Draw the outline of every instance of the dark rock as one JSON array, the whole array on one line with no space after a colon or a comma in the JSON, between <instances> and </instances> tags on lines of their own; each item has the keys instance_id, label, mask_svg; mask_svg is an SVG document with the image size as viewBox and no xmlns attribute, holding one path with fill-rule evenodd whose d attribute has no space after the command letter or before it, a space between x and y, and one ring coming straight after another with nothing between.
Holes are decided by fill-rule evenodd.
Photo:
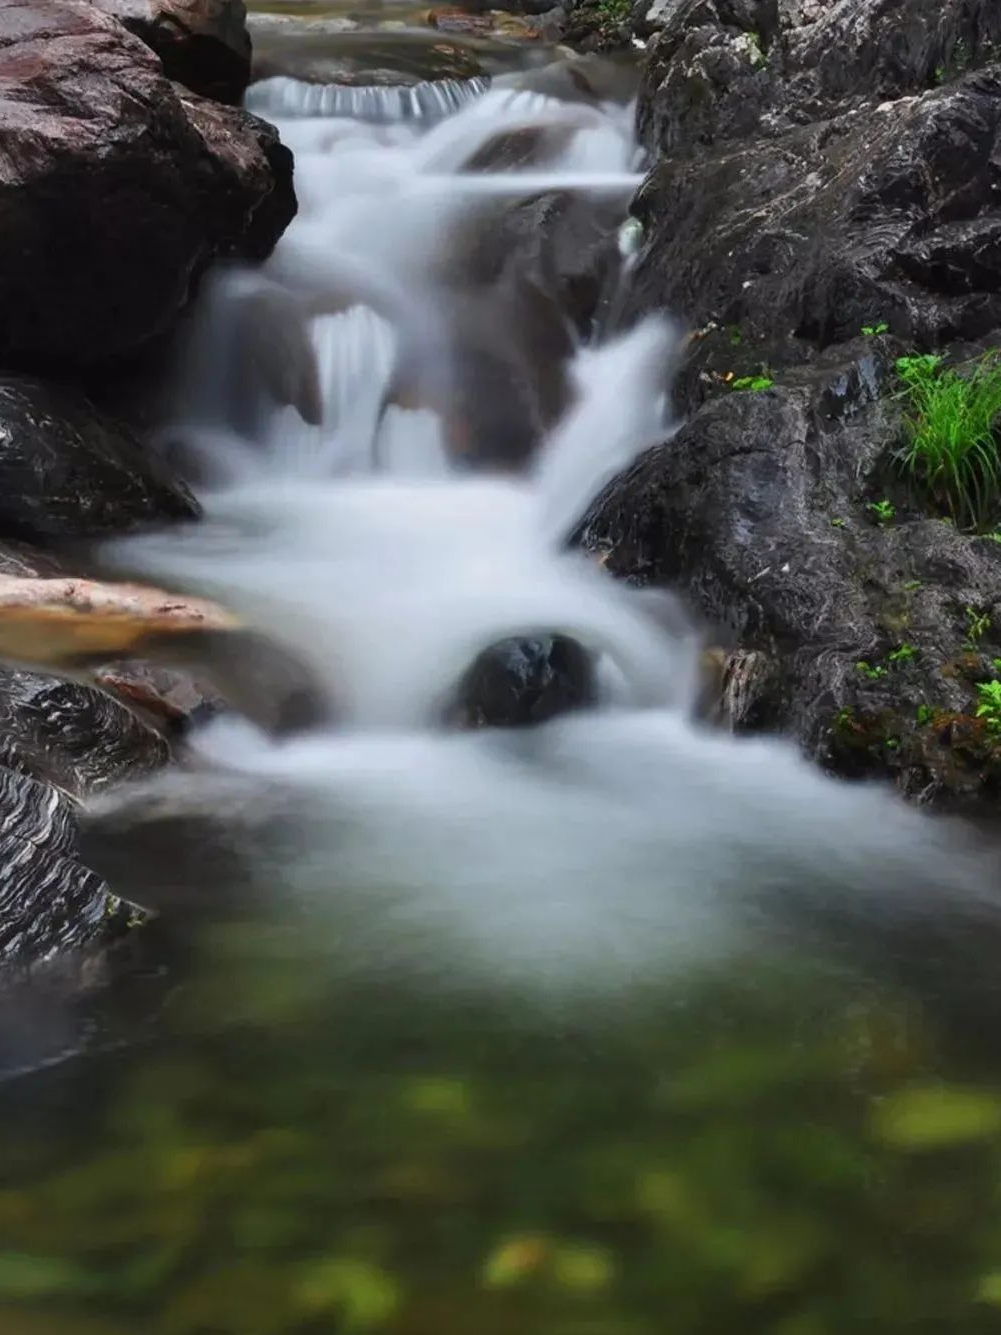
<instances>
[{"instance_id":1,"label":"dark rock","mask_svg":"<svg viewBox=\"0 0 1001 1335\"><path fill-rule=\"evenodd\" d=\"M638 32L652 32L638 120L645 142L665 152L698 153L707 145L749 136L774 137L804 123L829 119L855 108L927 90L994 59L1001 36L1001 13L992 0L655 0L637 20Z\"/></svg>"},{"instance_id":2,"label":"dark rock","mask_svg":"<svg viewBox=\"0 0 1001 1335\"><path fill-rule=\"evenodd\" d=\"M89 539L127 531L145 523L194 517L199 507L181 481L121 425L97 411L80 393L67 387L22 376L0 375L0 540L13 538L43 543L56 540Z\"/></svg>"},{"instance_id":3,"label":"dark rock","mask_svg":"<svg viewBox=\"0 0 1001 1335\"><path fill-rule=\"evenodd\" d=\"M128 912L120 908L105 882L81 861L77 848L75 798L88 797L129 778L151 774L165 764L169 754L166 741L118 702L98 690L31 673L2 670L0 674L0 959L26 961L107 938L122 930Z\"/></svg>"},{"instance_id":4,"label":"dark rock","mask_svg":"<svg viewBox=\"0 0 1001 1335\"><path fill-rule=\"evenodd\" d=\"M98 7L118 19L160 57L167 77L206 97L237 105L250 81L251 45L244 0L90 0Z\"/></svg>"},{"instance_id":5,"label":"dark rock","mask_svg":"<svg viewBox=\"0 0 1001 1335\"><path fill-rule=\"evenodd\" d=\"M719 705L734 728L788 731L818 761L845 775L889 775L913 798L964 807L1000 790L1001 746L977 713L977 684L993 676L994 630L968 645L968 608L994 622L1001 554L998 544L943 523L930 498L908 490L897 466L902 408L894 360L917 350L952 348L954 363L998 342L1001 328L1001 9L985 0L658 0L635 10L639 30L653 33L637 114L642 135L655 161L633 208L644 231L623 313L630 319L664 307L694 328L676 390L677 405L690 418L672 442L648 454L603 494L582 527L583 542L606 553L608 568L638 583L667 584L686 593L728 646ZM895 523L880 526L867 507L887 496L896 507ZM764 392L733 392L733 383L758 376ZM862 326L888 326L888 336L860 338Z\"/></svg>"},{"instance_id":6,"label":"dark rock","mask_svg":"<svg viewBox=\"0 0 1001 1335\"><path fill-rule=\"evenodd\" d=\"M710 320L737 327L744 345L760 343L766 356L792 335L823 345L857 336L862 325L886 320L894 334L926 347L957 338L978 339L1001 324L1001 214L996 206L1001 183L1001 70L972 73L943 89L790 131L779 138L731 143L696 161L684 153L658 162L633 207L647 229L630 299L634 311L662 304L699 326Z\"/></svg>"},{"instance_id":7,"label":"dark rock","mask_svg":"<svg viewBox=\"0 0 1001 1335\"><path fill-rule=\"evenodd\" d=\"M169 761L169 748L163 737L112 696L91 687L35 673L0 669L0 763L57 785L62 791L82 798L130 778L154 772Z\"/></svg>"},{"instance_id":8,"label":"dark rock","mask_svg":"<svg viewBox=\"0 0 1001 1335\"><path fill-rule=\"evenodd\" d=\"M53 787L0 766L0 962L38 958L54 950L79 946L99 935L114 904L104 882L77 859L74 815L69 800Z\"/></svg>"},{"instance_id":9,"label":"dark rock","mask_svg":"<svg viewBox=\"0 0 1001 1335\"><path fill-rule=\"evenodd\" d=\"M91 368L133 355L168 330L187 299L194 280L211 260L228 255L262 258L295 213L290 157L271 127L242 111L205 102L167 82L154 55L113 19L81 0L27 0L0 8L0 115L4 128L0 150L0 356L9 364Z\"/></svg>"},{"instance_id":10,"label":"dark rock","mask_svg":"<svg viewBox=\"0 0 1001 1335\"><path fill-rule=\"evenodd\" d=\"M990 656L999 653L1001 546L990 539L967 536L927 513L894 476L891 455L898 436L900 406L891 397L873 398L871 346L837 349L764 393L728 392L705 404L670 443L647 453L596 502L579 535L588 548L604 553L606 568L639 583L684 587L699 610L737 646L724 667L723 697L732 727L789 732L819 762L847 775L891 774L908 795L955 806L1001 789L1001 744L976 717L976 682L991 676ZM881 527L866 507L889 490L897 502L895 523ZM992 619L973 651L966 647L969 607Z\"/></svg>"},{"instance_id":11,"label":"dark rock","mask_svg":"<svg viewBox=\"0 0 1001 1335\"><path fill-rule=\"evenodd\" d=\"M501 641L483 651L464 676L455 693L455 702L446 709L447 722L463 727L518 727L539 724L560 714L595 704L598 695L593 658L577 641L562 635L537 638L514 638Z\"/></svg>"}]
</instances>

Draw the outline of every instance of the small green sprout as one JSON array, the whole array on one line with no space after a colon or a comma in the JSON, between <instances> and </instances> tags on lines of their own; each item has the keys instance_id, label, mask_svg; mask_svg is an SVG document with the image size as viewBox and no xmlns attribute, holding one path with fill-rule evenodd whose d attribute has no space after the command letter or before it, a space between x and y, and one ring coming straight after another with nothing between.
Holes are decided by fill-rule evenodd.
<instances>
[{"instance_id":1,"label":"small green sprout","mask_svg":"<svg viewBox=\"0 0 1001 1335\"><path fill-rule=\"evenodd\" d=\"M931 707L926 703L918 706L916 710L916 722L918 726L923 727L928 725L932 720L934 712Z\"/></svg>"},{"instance_id":2,"label":"small green sprout","mask_svg":"<svg viewBox=\"0 0 1001 1335\"><path fill-rule=\"evenodd\" d=\"M917 579L912 579L904 583L902 587L907 592L912 592L922 587L922 581Z\"/></svg>"},{"instance_id":3,"label":"small green sprout","mask_svg":"<svg viewBox=\"0 0 1001 1335\"><path fill-rule=\"evenodd\" d=\"M733 381L731 387L735 391L745 391L759 393L770 389L774 384L774 379L767 375L762 375L740 377Z\"/></svg>"},{"instance_id":4,"label":"small green sprout","mask_svg":"<svg viewBox=\"0 0 1001 1335\"><path fill-rule=\"evenodd\" d=\"M892 664L898 664L911 660L916 656L918 651L914 645L907 643L902 643L899 647L889 653L887 657L888 662Z\"/></svg>"},{"instance_id":5,"label":"small green sprout","mask_svg":"<svg viewBox=\"0 0 1001 1335\"><path fill-rule=\"evenodd\" d=\"M767 55L764 49L762 39L759 33L755 31L746 32L746 37L750 47L752 65L756 68L764 66L767 62Z\"/></svg>"},{"instance_id":6,"label":"small green sprout","mask_svg":"<svg viewBox=\"0 0 1001 1335\"><path fill-rule=\"evenodd\" d=\"M967 620L966 636L964 647L975 651L980 641L991 627L991 616L987 613L979 612L972 607L968 606L964 609Z\"/></svg>"},{"instance_id":7,"label":"small green sprout","mask_svg":"<svg viewBox=\"0 0 1001 1335\"><path fill-rule=\"evenodd\" d=\"M845 520L840 517L832 517L830 521L830 526L837 528L843 528L845 525Z\"/></svg>"},{"instance_id":8,"label":"small green sprout","mask_svg":"<svg viewBox=\"0 0 1001 1335\"><path fill-rule=\"evenodd\" d=\"M894 503L884 498L878 501L868 503L867 508L874 516L878 525L884 526L892 522L896 513Z\"/></svg>"},{"instance_id":9,"label":"small green sprout","mask_svg":"<svg viewBox=\"0 0 1001 1335\"><path fill-rule=\"evenodd\" d=\"M743 342L743 334L738 325L729 325L726 330L726 335L731 346L738 348L742 346Z\"/></svg>"},{"instance_id":10,"label":"small green sprout","mask_svg":"<svg viewBox=\"0 0 1001 1335\"><path fill-rule=\"evenodd\" d=\"M889 332L889 325L885 322L879 322L879 323L862 326L861 331L862 335L868 337L877 337Z\"/></svg>"},{"instance_id":11,"label":"small green sprout","mask_svg":"<svg viewBox=\"0 0 1001 1335\"><path fill-rule=\"evenodd\" d=\"M863 660L856 663L856 670L858 671L869 680L879 680L887 675L887 668L881 665L873 665L868 662Z\"/></svg>"},{"instance_id":12,"label":"small green sprout","mask_svg":"<svg viewBox=\"0 0 1001 1335\"><path fill-rule=\"evenodd\" d=\"M843 729L851 725L854 720L854 712L852 708L848 707L842 707L837 712L835 716L834 723L836 728Z\"/></svg>"},{"instance_id":13,"label":"small green sprout","mask_svg":"<svg viewBox=\"0 0 1001 1335\"><path fill-rule=\"evenodd\" d=\"M1001 681L995 680L978 684L977 691L980 702L976 711L976 718L984 718L988 731L995 734L1001 733Z\"/></svg>"}]
</instances>

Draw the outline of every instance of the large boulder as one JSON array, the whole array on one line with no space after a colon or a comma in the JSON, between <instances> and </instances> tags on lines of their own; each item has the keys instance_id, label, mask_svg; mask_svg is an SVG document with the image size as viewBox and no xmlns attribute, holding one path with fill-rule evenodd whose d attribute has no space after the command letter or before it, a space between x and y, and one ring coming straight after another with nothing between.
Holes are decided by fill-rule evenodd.
<instances>
[{"instance_id":1,"label":"large boulder","mask_svg":"<svg viewBox=\"0 0 1001 1335\"><path fill-rule=\"evenodd\" d=\"M628 319L661 307L686 320L693 333L675 397L687 420L674 439L644 456L599 498L578 535L617 573L635 582L681 587L728 650L719 709L732 727L790 732L814 758L843 775L888 774L913 798L963 807L1001 789L1001 744L978 711L978 686L994 678L1001 649L1001 544L947 523L929 496L907 486L898 467L903 407L896 359L919 350L945 351L956 366L1001 342L1001 11L983 0L659 0L634 12L641 31L653 34L639 107L639 126L652 156L651 172L633 207L644 228L625 311Z\"/></svg>"},{"instance_id":2,"label":"large boulder","mask_svg":"<svg viewBox=\"0 0 1001 1335\"><path fill-rule=\"evenodd\" d=\"M776 139L737 137L699 159L673 154L658 161L633 207L646 226L646 243L634 276L633 309L662 303L700 327L713 320L737 328L742 346L761 344L761 358L799 361L809 352L788 338L824 345L855 337L863 325L887 321L894 333L923 347L958 338L976 339L1001 326L1001 214L997 206L999 147L1001 143L1001 65L967 75L943 88L793 129Z\"/></svg>"},{"instance_id":3,"label":"large boulder","mask_svg":"<svg viewBox=\"0 0 1001 1335\"><path fill-rule=\"evenodd\" d=\"M272 127L244 112L202 100L168 82L155 55L114 20L83 0L27 0L0 9L0 357L9 366L93 368L113 363L139 351L168 330L188 298L194 280L212 260L226 255L262 259L295 213L291 158Z\"/></svg>"},{"instance_id":4,"label":"large boulder","mask_svg":"<svg viewBox=\"0 0 1001 1335\"><path fill-rule=\"evenodd\" d=\"M790 732L815 760L846 775L891 774L908 796L961 806L986 792L1001 793L1001 742L977 716L977 683L993 677L992 659L1001 654L1001 544L988 537L971 537L924 511L893 478L891 457L902 409L886 392L893 386L893 346L860 340L783 376L780 385L761 393L731 391L709 401L670 442L647 453L597 500L580 532L585 545L604 556L605 567L640 584L683 586L720 639L732 647L723 671L723 715L734 729ZM871 507L890 491L896 502L893 522L881 523Z\"/></svg>"},{"instance_id":5,"label":"large boulder","mask_svg":"<svg viewBox=\"0 0 1001 1335\"><path fill-rule=\"evenodd\" d=\"M249 81L251 64L251 43L244 0L91 0L97 7L117 18L159 56L167 77L206 97L238 105Z\"/></svg>"}]
</instances>

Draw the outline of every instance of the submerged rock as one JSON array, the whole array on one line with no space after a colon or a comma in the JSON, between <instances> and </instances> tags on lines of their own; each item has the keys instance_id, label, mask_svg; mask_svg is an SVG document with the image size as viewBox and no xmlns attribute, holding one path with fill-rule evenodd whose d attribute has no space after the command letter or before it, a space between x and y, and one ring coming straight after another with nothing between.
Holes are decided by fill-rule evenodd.
<instances>
[{"instance_id":1,"label":"submerged rock","mask_svg":"<svg viewBox=\"0 0 1001 1335\"><path fill-rule=\"evenodd\" d=\"M290 157L273 128L242 111L206 102L168 82L156 56L114 20L83 0L26 0L0 7L0 118L5 126L0 152L0 355L8 364L92 368L132 355L170 328L201 270L224 254L262 259L295 213Z\"/></svg>"},{"instance_id":2,"label":"submerged rock","mask_svg":"<svg viewBox=\"0 0 1001 1335\"><path fill-rule=\"evenodd\" d=\"M183 482L122 425L97 410L84 396L68 387L23 376L0 375L0 538L45 542L95 538L127 531L152 522L196 517L199 507Z\"/></svg>"},{"instance_id":3,"label":"submerged rock","mask_svg":"<svg viewBox=\"0 0 1001 1335\"><path fill-rule=\"evenodd\" d=\"M598 692L593 657L575 640L562 634L544 637L506 639L484 650L464 675L446 712L447 722L462 727L519 727L538 724L569 711L595 705Z\"/></svg>"},{"instance_id":4,"label":"submerged rock","mask_svg":"<svg viewBox=\"0 0 1001 1335\"><path fill-rule=\"evenodd\" d=\"M167 77L206 97L227 103L238 104L249 82L251 63L251 43L244 0L90 0L98 7L118 19L160 57Z\"/></svg>"}]
</instances>

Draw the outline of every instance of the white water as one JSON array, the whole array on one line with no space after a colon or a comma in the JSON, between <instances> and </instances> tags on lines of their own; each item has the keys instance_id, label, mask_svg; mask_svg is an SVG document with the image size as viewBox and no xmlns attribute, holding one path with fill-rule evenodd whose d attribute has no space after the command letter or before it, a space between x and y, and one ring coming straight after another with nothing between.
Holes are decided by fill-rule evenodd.
<instances>
[{"instance_id":1,"label":"white water","mask_svg":"<svg viewBox=\"0 0 1001 1335\"><path fill-rule=\"evenodd\" d=\"M337 728L279 742L231 721L209 728L198 742L203 769L162 781L166 809L216 810L248 857L248 874L280 904L291 896L331 913L330 936L359 969L464 973L536 985L633 986L751 933L770 932L788 909L841 906L848 918L914 909L979 882L975 862L884 792L832 783L779 741L737 741L691 719L697 645L694 634L658 627L643 602L582 555L564 550L563 538L600 486L642 449L668 435L667 377L673 336L667 323L650 322L600 349L577 349L572 402L523 476L466 475L451 462L439 406L387 405L397 350L416 333L439 347L450 246L472 217L471 195L517 190L517 173L463 175L464 164L503 130L535 125L568 129L557 151L544 145L520 188L605 189L628 182L637 162L627 114L493 90L432 125L391 119L392 96L369 121L304 115L280 126L296 153L302 212L262 275L220 274L207 296L183 392L180 429L204 455L218 488L205 494L206 523L130 547L127 558L153 575L214 595L289 646L314 672L335 705ZM602 657L605 707L527 733L449 734L438 723L442 701L479 649L505 636L562 630ZM172 868L163 861L128 871L136 898L170 899ZM283 84L278 105L316 112L325 102ZM299 413L319 394L322 420L310 426Z\"/></svg>"}]
</instances>

